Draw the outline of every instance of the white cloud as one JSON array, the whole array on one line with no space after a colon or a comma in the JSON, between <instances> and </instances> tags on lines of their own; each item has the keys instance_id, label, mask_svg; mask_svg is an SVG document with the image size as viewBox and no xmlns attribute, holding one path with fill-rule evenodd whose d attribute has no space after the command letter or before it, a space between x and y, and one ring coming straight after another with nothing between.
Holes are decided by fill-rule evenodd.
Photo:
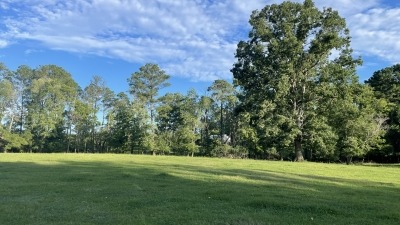
<instances>
[{"instance_id":1,"label":"white cloud","mask_svg":"<svg viewBox=\"0 0 400 225\"><path fill-rule=\"evenodd\" d=\"M5 2L0 2L0 8L6 10L10 9L9 8L8 4Z\"/></svg>"},{"instance_id":2,"label":"white cloud","mask_svg":"<svg viewBox=\"0 0 400 225\"><path fill-rule=\"evenodd\" d=\"M364 56L371 56L378 57L393 64L400 63L400 41L398 38L400 35L400 12L400 8L396 8L394 2L392 6L385 4L385 1L379 0L341 0L331 1L317 0L316 5L320 7L326 6L338 10L339 14L345 18L352 37L352 47L355 51L355 53ZM373 62L364 62L368 65L373 65Z\"/></svg>"},{"instance_id":3,"label":"white cloud","mask_svg":"<svg viewBox=\"0 0 400 225\"><path fill-rule=\"evenodd\" d=\"M6 28L0 38L0 48L8 45L11 41L34 40L52 49L89 54L94 54L106 57L122 59L130 62L142 64L148 62L158 63L164 69L173 76L187 77L196 80L212 80L216 78L231 78L230 69L235 61L234 56L236 45L240 39L247 39L247 34L250 28L248 22L251 12L256 9L260 9L267 4L278 3L282 0L247 0L222 0L218 1L200 0L193 1L177 0L72 0L68 1L56 0L2 0L0 7L9 12L0 23L0 32L2 23ZM388 60L397 61L400 54L400 44L396 39L400 33L399 25L395 22L400 21L399 9L386 9L380 6L378 0L340 0L334 1L316 0L316 5L321 8L327 6L338 10L342 16L346 17L353 37L353 46L358 53L376 55ZM304 0L295 0L300 3Z\"/></svg>"},{"instance_id":4,"label":"white cloud","mask_svg":"<svg viewBox=\"0 0 400 225\"><path fill-rule=\"evenodd\" d=\"M24 52L25 55L31 55L31 54L43 52L42 50L34 49L26 49Z\"/></svg>"},{"instance_id":5,"label":"white cloud","mask_svg":"<svg viewBox=\"0 0 400 225\"><path fill-rule=\"evenodd\" d=\"M400 24L397 22L400 21L400 8L375 8L362 13L357 14L352 17L350 21L350 24L353 37L353 47L363 53L367 55L377 56L393 63L400 63Z\"/></svg>"},{"instance_id":6,"label":"white cloud","mask_svg":"<svg viewBox=\"0 0 400 225\"><path fill-rule=\"evenodd\" d=\"M100 0L88 1L84 0L35 2L19 0L20 4L30 4L31 11L22 13L17 16L5 20L8 36L22 40L28 39L38 41L50 48L73 52L90 53L110 57L119 58L136 63L155 62L166 67L172 75L187 77L197 80L209 80L217 77L230 78L229 70L234 60L233 56L234 50L230 46L239 40L226 41L226 36L229 36L231 27L228 22L234 20L236 16L232 13L227 15L227 2L214 3L210 4L205 1L194 2L188 1L163 0L157 1L112 1ZM186 60L191 57L195 60L197 65ZM227 56L232 63L226 64ZM225 22L217 20L224 17Z\"/></svg>"},{"instance_id":7,"label":"white cloud","mask_svg":"<svg viewBox=\"0 0 400 225\"><path fill-rule=\"evenodd\" d=\"M4 40L2 40L0 38L0 48L3 48L8 46L8 42Z\"/></svg>"}]
</instances>

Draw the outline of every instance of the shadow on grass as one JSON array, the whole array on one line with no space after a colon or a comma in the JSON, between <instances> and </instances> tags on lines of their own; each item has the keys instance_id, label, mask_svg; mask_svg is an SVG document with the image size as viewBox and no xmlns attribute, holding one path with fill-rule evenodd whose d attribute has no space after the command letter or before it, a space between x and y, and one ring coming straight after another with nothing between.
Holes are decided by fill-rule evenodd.
<instances>
[{"instance_id":1,"label":"shadow on grass","mask_svg":"<svg viewBox=\"0 0 400 225\"><path fill-rule=\"evenodd\" d=\"M370 163L366 163L364 164L363 165L363 166L370 167L382 167L395 168L399 168L400 170L400 164L378 164Z\"/></svg>"},{"instance_id":2,"label":"shadow on grass","mask_svg":"<svg viewBox=\"0 0 400 225\"><path fill-rule=\"evenodd\" d=\"M219 224L223 225L288 224L397 224L400 219L399 211L400 189L390 184L319 176L290 174L273 171L260 171L241 169L215 169L206 167L175 164L167 165L151 163L137 163L129 165L116 163L98 162L60 161L52 165L44 165L28 162L0 163L0 213L0 224L164 224Z\"/></svg>"}]
</instances>

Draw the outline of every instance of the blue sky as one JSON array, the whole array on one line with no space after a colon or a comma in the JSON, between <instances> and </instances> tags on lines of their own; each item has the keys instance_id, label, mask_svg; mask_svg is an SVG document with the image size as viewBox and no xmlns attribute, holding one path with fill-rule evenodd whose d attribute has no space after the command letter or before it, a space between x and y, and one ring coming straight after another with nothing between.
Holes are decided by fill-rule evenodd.
<instances>
[{"instance_id":1,"label":"blue sky","mask_svg":"<svg viewBox=\"0 0 400 225\"><path fill-rule=\"evenodd\" d=\"M100 75L115 92L128 91L127 78L141 66L149 62L158 64L172 77L170 81L172 85L164 91L176 92L184 92L193 86L202 95L214 79L233 79L229 71L235 61L234 54L238 40L246 40L249 29L248 20L252 11L268 4L283 2L275 0L95 0L0 0L0 60L13 70L23 63L34 68L40 65L55 64L69 71L81 87L86 87L93 75ZM345 17L352 36L352 45L355 56L362 56L364 65L357 70L361 80L365 80L375 71L400 62L400 0L315 0L317 7L332 7Z\"/></svg>"}]
</instances>

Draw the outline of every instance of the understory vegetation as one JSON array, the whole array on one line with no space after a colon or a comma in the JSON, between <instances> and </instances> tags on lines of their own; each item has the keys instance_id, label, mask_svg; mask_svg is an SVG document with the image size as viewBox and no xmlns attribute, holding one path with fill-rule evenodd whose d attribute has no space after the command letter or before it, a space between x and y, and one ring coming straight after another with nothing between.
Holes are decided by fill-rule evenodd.
<instances>
[{"instance_id":1,"label":"understory vegetation","mask_svg":"<svg viewBox=\"0 0 400 225\"><path fill-rule=\"evenodd\" d=\"M183 93L170 93L160 96L159 91L169 85L169 75L156 64L146 63L128 79L129 92L114 93L99 76L94 76L88 86L80 87L66 70L56 65L46 65L33 68L22 64L14 72L0 63L0 152L24 152L51 153L55 152L118 153L204 156L301 161L344 162L350 163L354 160L381 162L400 162L400 65L394 65L375 72L365 83L360 83L355 69L362 64L361 58L355 58L350 44L351 37L345 21L338 12L330 8L318 9L311 0L306 0L302 3L286 2L266 6L251 15L249 39L238 43L232 70L233 82L214 80L205 95L200 95L193 90Z\"/></svg>"}]
</instances>

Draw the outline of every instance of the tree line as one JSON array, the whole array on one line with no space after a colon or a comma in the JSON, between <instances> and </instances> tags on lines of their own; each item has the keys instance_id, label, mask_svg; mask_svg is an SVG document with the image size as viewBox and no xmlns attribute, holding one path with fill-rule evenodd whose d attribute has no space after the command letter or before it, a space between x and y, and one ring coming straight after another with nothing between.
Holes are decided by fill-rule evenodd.
<instances>
[{"instance_id":1,"label":"tree line","mask_svg":"<svg viewBox=\"0 0 400 225\"><path fill-rule=\"evenodd\" d=\"M116 152L192 155L196 154L210 155L219 139L211 139L212 135L227 134L233 136L233 109L236 103L235 90L231 84L223 80L217 80L209 88L209 96L199 96L193 89L186 94L176 93L168 93L163 96L159 96L159 90L169 85L168 81L169 76L155 64L147 64L143 66L128 79L129 91L116 94L111 90L99 76L94 76L87 87L81 88L67 71L57 65L46 65L33 69L25 65L20 66L16 71L9 71L4 64L0 64L0 103L1 111L0 118L2 122L0 130L1 152L78 152L93 153Z\"/></svg>"},{"instance_id":2,"label":"tree line","mask_svg":"<svg viewBox=\"0 0 400 225\"><path fill-rule=\"evenodd\" d=\"M186 93L168 93L159 97L159 90L168 86L169 75L156 64L145 64L128 79L129 90L117 94L108 88L100 76L94 76L87 87L81 88L63 68L55 65L48 65L32 68L22 65L13 71L0 64L0 151L5 152L61 152L163 154L290 160L331 161L345 161L349 163L354 159L381 162L400 162L400 64L377 71L364 83L360 83L355 70L363 61L353 56L350 33L343 18L332 8L317 9L311 0L305 0L302 4L290 2L268 5L259 11L254 11L250 18L251 29L249 33L249 39L238 43L235 62L232 69L233 83L223 80L215 80L208 89L207 95L200 95L193 90Z\"/></svg>"}]
</instances>

